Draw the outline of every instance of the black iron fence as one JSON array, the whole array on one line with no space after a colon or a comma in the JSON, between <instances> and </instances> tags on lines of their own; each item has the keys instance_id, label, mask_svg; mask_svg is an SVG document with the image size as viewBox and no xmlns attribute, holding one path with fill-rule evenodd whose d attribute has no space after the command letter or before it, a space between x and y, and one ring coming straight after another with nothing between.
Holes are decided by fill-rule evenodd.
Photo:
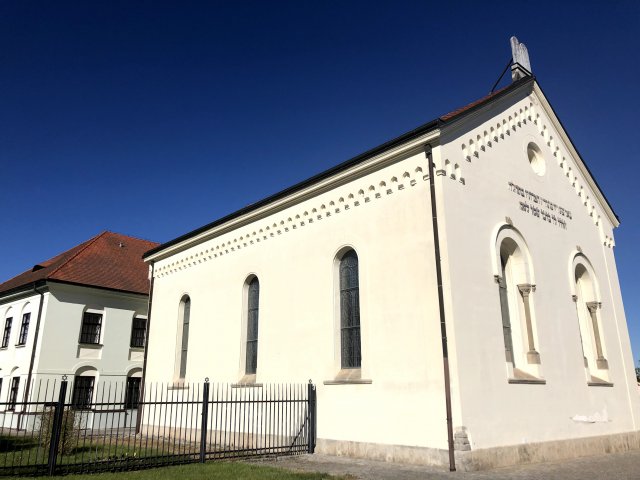
<instances>
[{"instance_id":1,"label":"black iron fence","mask_svg":"<svg viewBox=\"0 0 640 480\"><path fill-rule=\"evenodd\" d=\"M0 475L50 475L83 472L130 470L182 463L204 462L210 459L235 458L254 456L313 453L315 444L316 387L312 384L246 385L209 383L208 379L203 383L173 385L103 382L94 385L81 376L72 381L40 380L21 401L0 403Z\"/></svg>"}]
</instances>

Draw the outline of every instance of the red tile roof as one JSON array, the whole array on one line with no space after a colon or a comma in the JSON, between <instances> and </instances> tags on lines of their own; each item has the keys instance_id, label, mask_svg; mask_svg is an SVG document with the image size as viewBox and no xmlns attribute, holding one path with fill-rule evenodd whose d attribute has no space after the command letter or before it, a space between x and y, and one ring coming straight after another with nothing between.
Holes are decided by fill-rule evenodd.
<instances>
[{"instance_id":1,"label":"red tile roof","mask_svg":"<svg viewBox=\"0 0 640 480\"><path fill-rule=\"evenodd\" d=\"M38 281L49 280L144 294L149 294L148 266L142 261L143 253L160 244L144 240L106 231L79 245L35 266L31 269L5 282L0 285L0 294L26 286Z\"/></svg>"},{"instance_id":2,"label":"red tile roof","mask_svg":"<svg viewBox=\"0 0 640 480\"><path fill-rule=\"evenodd\" d=\"M450 120L459 115L467 111L488 101L494 97L498 95L505 90L511 87L512 83L508 85L491 93L477 100L462 107L452 111L440 117L439 116L440 120L446 121Z\"/></svg>"}]
</instances>

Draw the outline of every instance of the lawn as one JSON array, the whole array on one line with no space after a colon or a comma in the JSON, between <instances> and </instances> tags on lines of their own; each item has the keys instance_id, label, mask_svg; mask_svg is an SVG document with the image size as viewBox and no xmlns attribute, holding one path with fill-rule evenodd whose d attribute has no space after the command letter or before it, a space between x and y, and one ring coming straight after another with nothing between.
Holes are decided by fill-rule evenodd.
<instances>
[{"instance_id":1,"label":"lawn","mask_svg":"<svg viewBox=\"0 0 640 480\"><path fill-rule=\"evenodd\" d=\"M346 480L347 477L337 477L321 473L298 473L276 468L240 462L219 462L200 464L192 464L128 472L72 475L61 477L65 480L159 480L179 478L183 480L234 480L238 479L247 480L320 480L324 479L341 480ZM35 477L44 480L53 477Z\"/></svg>"}]
</instances>

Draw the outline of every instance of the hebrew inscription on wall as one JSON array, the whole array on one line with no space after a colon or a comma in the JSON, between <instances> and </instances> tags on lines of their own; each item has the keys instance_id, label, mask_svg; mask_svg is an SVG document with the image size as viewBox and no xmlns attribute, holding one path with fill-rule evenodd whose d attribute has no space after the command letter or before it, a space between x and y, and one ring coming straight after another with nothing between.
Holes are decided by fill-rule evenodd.
<instances>
[{"instance_id":1,"label":"hebrew inscription on wall","mask_svg":"<svg viewBox=\"0 0 640 480\"><path fill-rule=\"evenodd\" d=\"M547 199L521 187L513 182L508 183L510 191L521 197L520 202L520 210L551 224L559 227L563 229L567 229L567 222L572 219L572 212L552 202Z\"/></svg>"}]
</instances>

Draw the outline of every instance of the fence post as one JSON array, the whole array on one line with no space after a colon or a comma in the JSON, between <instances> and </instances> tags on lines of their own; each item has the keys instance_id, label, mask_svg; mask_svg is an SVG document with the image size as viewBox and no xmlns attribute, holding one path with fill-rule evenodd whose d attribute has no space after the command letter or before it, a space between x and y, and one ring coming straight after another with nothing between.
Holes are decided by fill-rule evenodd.
<instances>
[{"instance_id":1,"label":"fence post","mask_svg":"<svg viewBox=\"0 0 640 480\"><path fill-rule=\"evenodd\" d=\"M63 379L60 385L60 389L59 396L54 408L53 422L50 441L48 461L48 475L50 476L54 475L57 459L58 450L61 433L67 387L67 376L63 375Z\"/></svg>"},{"instance_id":2,"label":"fence post","mask_svg":"<svg viewBox=\"0 0 640 480\"><path fill-rule=\"evenodd\" d=\"M307 397L308 405L308 453L313 454L315 449L316 427L316 389L310 378L308 385L308 399Z\"/></svg>"},{"instance_id":3,"label":"fence post","mask_svg":"<svg viewBox=\"0 0 640 480\"><path fill-rule=\"evenodd\" d=\"M205 463L206 459L207 434L208 414L209 392L209 378L207 377L203 386L202 410L201 427L200 457L200 463Z\"/></svg>"}]
</instances>

